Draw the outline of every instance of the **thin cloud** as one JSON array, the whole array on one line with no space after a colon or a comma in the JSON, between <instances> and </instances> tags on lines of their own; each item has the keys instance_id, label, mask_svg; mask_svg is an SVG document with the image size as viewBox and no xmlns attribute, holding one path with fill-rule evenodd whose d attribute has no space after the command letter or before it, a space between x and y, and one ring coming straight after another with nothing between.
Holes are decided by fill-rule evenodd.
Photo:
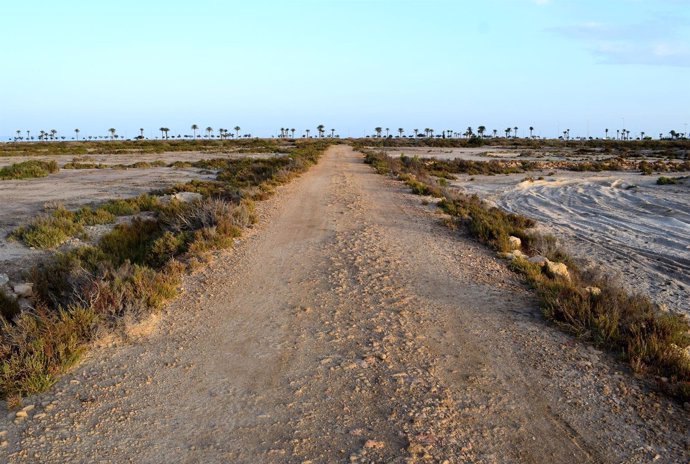
<instances>
[{"instance_id":1,"label":"thin cloud","mask_svg":"<svg viewBox=\"0 0 690 464\"><path fill-rule=\"evenodd\" d=\"M561 35L582 41L587 49L597 58L600 63L609 64L636 64L666 66L690 66L690 48L677 31L688 26L684 20L670 18L651 19L642 23L621 25L597 22L587 22L551 29Z\"/></svg>"}]
</instances>

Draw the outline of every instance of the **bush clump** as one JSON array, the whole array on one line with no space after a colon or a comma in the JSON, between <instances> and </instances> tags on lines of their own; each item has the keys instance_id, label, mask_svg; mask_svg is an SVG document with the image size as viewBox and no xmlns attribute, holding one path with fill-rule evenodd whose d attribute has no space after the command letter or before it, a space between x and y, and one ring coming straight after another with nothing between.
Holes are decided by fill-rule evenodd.
<instances>
[{"instance_id":1,"label":"bush clump","mask_svg":"<svg viewBox=\"0 0 690 464\"><path fill-rule=\"evenodd\" d=\"M55 160L45 161L31 160L0 168L0 180L8 180L45 177L60 170Z\"/></svg>"}]
</instances>

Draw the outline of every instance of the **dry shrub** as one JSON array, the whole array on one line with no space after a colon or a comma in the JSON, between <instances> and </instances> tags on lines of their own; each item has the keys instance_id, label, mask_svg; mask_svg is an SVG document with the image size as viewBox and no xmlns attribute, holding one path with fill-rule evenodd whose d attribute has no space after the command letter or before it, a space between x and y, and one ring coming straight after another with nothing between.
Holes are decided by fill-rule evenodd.
<instances>
[{"instance_id":1,"label":"dry shrub","mask_svg":"<svg viewBox=\"0 0 690 464\"><path fill-rule=\"evenodd\" d=\"M76 363L86 344L90 340L98 320L97 316L92 310L79 307L71 307L66 310L52 311L38 307L36 314L25 313L16 318L14 325L4 323L0 332L0 395L7 397L32 394L40 392L51 386L57 380L57 376Z\"/></svg>"}]
</instances>

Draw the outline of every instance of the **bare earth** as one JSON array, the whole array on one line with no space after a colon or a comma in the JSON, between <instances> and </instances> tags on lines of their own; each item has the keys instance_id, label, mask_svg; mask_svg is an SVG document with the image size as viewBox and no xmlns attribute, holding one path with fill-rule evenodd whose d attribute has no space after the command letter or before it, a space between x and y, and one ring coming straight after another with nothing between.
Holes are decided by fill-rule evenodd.
<instances>
[{"instance_id":1,"label":"bare earth","mask_svg":"<svg viewBox=\"0 0 690 464\"><path fill-rule=\"evenodd\" d=\"M474 176L471 182L468 176L459 176L453 185L471 193L476 193L509 211L529 216L537 220L539 224L562 238L572 254L589 262L601 263L632 291L641 292L675 312L683 313L690 317L690 187L690 180L677 185L656 185L657 176L644 176L631 172L590 173L557 171L541 180L525 181L526 174L491 176ZM688 174L667 174L673 178ZM532 173L534 177L547 173Z\"/></svg>"},{"instance_id":2,"label":"bare earth","mask_svg":"<svg viewBox=\"0 0 690 464\"><path fill-rule=\"evenodd\" d=\"M168 308L151 334L135 342L100 348L50 392L25 401L35 407L24 420L5 410L0 421L0 462L126 462L149 463L176 462L484 462L488 463L689 462L688 413L632 377L621 363L557 331L544 322L529 292L490 252L439 224L432 211L395 182L379 177L347 146L332 147L320 164L261 206L261 223L231 252L221 253L211 267L185 281L185 294Z\"/></svg>"}]
</instances>

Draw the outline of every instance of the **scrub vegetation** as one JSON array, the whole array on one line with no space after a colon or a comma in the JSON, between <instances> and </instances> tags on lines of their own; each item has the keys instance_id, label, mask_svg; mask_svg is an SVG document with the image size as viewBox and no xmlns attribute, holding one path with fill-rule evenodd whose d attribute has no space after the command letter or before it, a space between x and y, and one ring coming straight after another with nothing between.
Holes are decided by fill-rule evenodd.
<instances>
[{"instance_id":1,"label":"scrub vegetation","mask_svg":"<svg viewBox=\"0 0 690 464\"><path fill-rule=\"evenodd\" d=\"M484 202L477 196L466 195L445 187L442 170L440 178L438 166L434 161L406 157L392 158L382 151L365 151L367 161L381 174L394 176L408 185L415 194L434 196L441 199L437 206L448 215L447 224L463 231L511 260L510 269L524 276L540 298L543 314L560 328L620 356L627 361L636 372L646 373L657 378L662 389L683 401L690 399L690 358L685 351L690 344L690 325L683 315L667 313L643 295L631 295L605 274L603 270L580 270L574 259L558 246L554 236L539 234L532 230L535 223L532 219L507 212ZM566 264L567 275L555 274L546 262ZM523 252L515 252L511 237L519 238Z\"/></svg>"},{"instance_id":2,"label":"scrub vegetation","mask_svg":"<svg viewBox=\"0 0 690 464\"><path fill-rule=\"evenodd\" d=\"M175 186L169 190L126 200L115 200L96 207L70 211L60 208L14 232L13 236L32 246L52 248L65 241L67 237L81 235L85 225L112 223L116 216L131 216L131 220L120 223L94 244L55 254L33 269L31 277L35 299L34 310L20 312L17 301L0 293L1 328L0 333L0 395L14 402L22 396L40 392L54 383L61 373L77 362L80 356L98 334L118 330L125 318L137 320L159 309L177 294L182 275L208 258L210 251L230 247L243 230L255 222L254 201L268 198L278 185L288 182L317 162L329 142L300 142L287 156L265 159L214 160L205 162L219 171L216 180L195 181ZM202 195L194 201L181 201L172 196L163 202L161 195L192 191Z\"/></svg>"}]
</instances>

